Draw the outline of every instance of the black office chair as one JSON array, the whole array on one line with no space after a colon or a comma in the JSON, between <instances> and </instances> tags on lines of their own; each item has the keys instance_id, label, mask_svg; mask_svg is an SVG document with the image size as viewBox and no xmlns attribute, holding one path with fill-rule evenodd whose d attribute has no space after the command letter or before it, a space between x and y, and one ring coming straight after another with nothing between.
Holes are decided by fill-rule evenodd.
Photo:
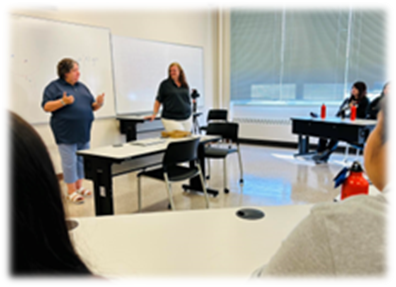
<instances>
[{"instance_id":1,"label":"black office chair","mask_svg":"<svg viewBox=\"0 0 396 287\"><path fill-rule=\"evenodd\" d=\"M218 135L222 137L222 139L226 141L228 146L226 147L213 146L209 146L205 148L205 158L212 159L223 159L224 163L224 192L229 194L229 190L227 187L227 169L226 158L229 154L234 153L238 153L239 164L240 170L240 183L243 183L243 172L242 161L239 144L238 135L238 131L239 127L238 123L232 123L210 123L207 128L207 135ZM210 161L208 164L209 175L210 173ZM233 148L232 144L236 144L236 148Z\"/></svg>"},{"instance_id":2,"label":"black office chair","mask_svg":"<svg viewBox=\"0 0 396 287\"><path fill-rule=\"evenodd\" d=\"M207 121L208 125L210 122L216 121L220 121L227 122L228 111L225 109L212 109L208 111ZM204 127L200 127L200 130L207 130L207 126L202 126Z\"/></svg>"},{"instance_id":3,"label":"black office chair","mask_svg":"<svg viewBox=\"0 0 396 287\"><path fill-rule=\"evenodd\" d=\"M206 207L209 208L209 202L206 187L201 170L200 164L198 160L197 152L199 143L199 137L191 140L184 140L170 143L168 146L163 158L162 167L153 170L143 171L138 174L138 199L139 213L141 210L141 177L144 176L150 177L158 180L165 181L166 186L170 202L170 206L172 210L175 210L172 196L171 183L174 182L183 181L199 175L205 196L206 203ZM185 167L178 164L195 161L195 167Z\"/></svg>"}]
</instances>

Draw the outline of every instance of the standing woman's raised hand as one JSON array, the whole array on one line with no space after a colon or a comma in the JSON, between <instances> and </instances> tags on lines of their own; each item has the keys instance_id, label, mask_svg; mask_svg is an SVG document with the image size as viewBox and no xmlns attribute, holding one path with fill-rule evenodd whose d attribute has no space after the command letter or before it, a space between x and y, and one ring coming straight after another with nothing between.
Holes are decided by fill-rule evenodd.
<instances>
[{"instance_id":1,"label":"standing woman's raised hand","mask_svg":"<svg viewBox=\"0 0 396 287\"><path fill-rule=\"evenodd\" d=\"M67 93L65 92L64 91L62 99L65 104L69 105L73 103L74 101L74 97L73 95L67 96Z\"/></svg>"},{"instance_id":2,"label":"standing woman's raised hand","mask_svg":"<svg viewBox=\"0 0 396 287\"><path fill-rule=\"evenodd\" d=\"M104 102L104 98L105 94L103 93L99 95L98 95L96 99L96 102L100 105L102 106Z\"/></svg>"}]
</instances>

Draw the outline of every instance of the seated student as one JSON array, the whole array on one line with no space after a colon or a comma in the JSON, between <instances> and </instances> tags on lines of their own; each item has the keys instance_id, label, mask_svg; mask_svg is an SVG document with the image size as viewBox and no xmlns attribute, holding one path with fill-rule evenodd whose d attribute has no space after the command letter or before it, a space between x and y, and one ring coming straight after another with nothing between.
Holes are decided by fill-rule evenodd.
<instances>
[{"instance_id":1,"label":"seated student","mask_svg":"<svg viewBox=\"0 0 396 287\"><path fill-rule=\"evenodd\" d=\"M387 98L390 89L389 82L384 85L384 86L381 94L375 99L371 102L368 108L367 120L368 119L372 119L376 120L377 119L377 115L380 109L380 107L382 100L386 95Z\"/></svg>"},{"instance_id":2,"label":"seated student","mask_svg":"<svg viewBox=\"0 0 396 287\"><path fill-rule=\"evenodd\" d=\"M346 111L350 110L353 105L357 107L357 113L356 117L362 119L366 118L369 102L368 98L366 97L367 89L365 82L354 82L351 92L351 96L347 99L344 100L340 107L338 113L337 111L336 117L348 117L351 115L345 115ZM313 160L318 164L327 162L332 153L334 152L338 144L338 140L329 140L325 138L320 138L317 150L317 155L313 156Z\"/></svg>"},{"instance_id":3,"label":"seated student","mask_svg":"<svg viewBox=\"0 0 396 287\"><path fill-rule=\"evenodd\" d=\"M11 127L10 138L11 156L10 161L11 167L11 245L11 274L15 276L28 275L80 275L90 276L91 272L76 253L70 240L65 218L65 214L62 202L59 183L46 147L40 137L30 125L16 114L10 112L10 123Z\"/></svg>"},{"instance_id":4,"label":"seated student","mask_svg":"<svg viewBox=\"0 0 396 287\"><path fill-rule=\"evenodd\" d=\"M374 276L383 275L386 270L386 262L385 258L386 250L385 242L386 232L386 210L388 205L387 194L389 190L386 172L386 163L388 140L386 134L386 116L379 112L378 124L369 137L364 152L364 159L366 172L372 182L383 193L377 196L360 195L350 197L341 202L322 203L314 206L309 214L291 233L267 265L257 270L253 276L368 276Z\"/></svg>"}]
</instances>

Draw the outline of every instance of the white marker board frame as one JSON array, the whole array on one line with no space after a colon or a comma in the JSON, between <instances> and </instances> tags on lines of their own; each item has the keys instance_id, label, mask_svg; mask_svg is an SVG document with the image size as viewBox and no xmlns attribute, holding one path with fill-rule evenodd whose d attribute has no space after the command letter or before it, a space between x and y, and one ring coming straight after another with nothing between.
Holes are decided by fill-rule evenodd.
<instances>
[{"instance_id":1,"label":"white marker board frame","mask_svg":"<svg viewBox=\"0 0 396 287\"><path fill-rule=\"evenodd\" d=\"M121 36L112 34L112 44L116 110L116 115L144 114L151 113L158 90L161 81L168 77L167 70L170 63L175 62L179 62L186 73L186 78L191 90L196 88L200 95L198 102L198 107L203 107L205 98L204 71L204 47L186 45Z\"/></svg>"},{"instance_id":2,"label":"white marker board frame","mask_svg":"<svg viewBox=\"0 0 396 287\"><path fill-rule=\"evenodd\" d=\"M46 113L41 106L44 88L52 81L58 79L56 68L57 64L62 58L69 57L79 62L81 75L80 79L90 90L94 97L105 92L105 104L99 111L95 112L95 118L115 117L115 108L112 58L111 47L111 34L110 29L101 27L28 16L13 13L10 17L11 35L11 48L9 57L11 98L9 104L9 108L20 115L32 124L49 123L50 113Z\"/></svg>"}]
</instances>

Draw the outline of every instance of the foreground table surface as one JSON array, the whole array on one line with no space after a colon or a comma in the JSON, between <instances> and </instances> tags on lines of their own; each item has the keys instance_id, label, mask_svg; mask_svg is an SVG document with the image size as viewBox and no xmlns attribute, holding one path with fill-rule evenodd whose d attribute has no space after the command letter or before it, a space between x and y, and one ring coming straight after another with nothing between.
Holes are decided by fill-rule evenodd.
<instances>
[{"instance_id":1,"label":"foreground table surface","mask_svg":"<svg viewBox=\"0 0 396 287\"><path fill-rule=\"evenodd\" d=\"M113 278L135 276L240 276L249 278L254 270L268 262L280 246L282 242L299 222L308 214L313 205L291 205L283 206L253 207L264 212L265 218L257 220L248 220L237 217L236 213L241 207L235 208L166 212L142 214L83 218L76 219L79 223L78 227L70 232L78 252L93 272L102 276Z\"/></svg>"}]
</instances>

